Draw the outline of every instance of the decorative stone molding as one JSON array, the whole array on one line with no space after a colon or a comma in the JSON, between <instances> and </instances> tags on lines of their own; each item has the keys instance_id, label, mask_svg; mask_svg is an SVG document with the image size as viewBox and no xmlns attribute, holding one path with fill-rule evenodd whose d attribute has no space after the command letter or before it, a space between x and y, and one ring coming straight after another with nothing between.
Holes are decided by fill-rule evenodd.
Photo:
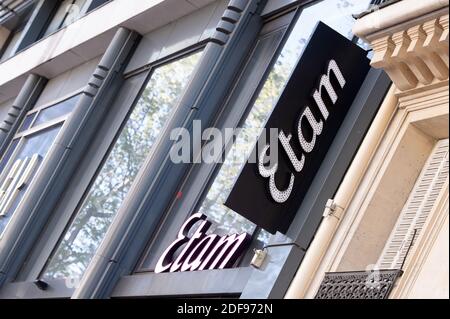
<instances>
[{"instance_id":1,"label":"decorative stone molding","mask_svg":"<svg viewBox=\"0 0 450 319\"><path fill-rule=\"evenodd\" d=\"M449 69L449 26L448 1L444 0L440 2L443 8L434 11L435 6L429 8L432 12L420 11L418 17L413 17L409 20L395 24L401 14L403 7L415 4L417 0L404 0L395 4L396 8L392 9L393 5L374 12L357 21L353 31L370 43L374 52L371 64L376 68L381 68L385 70L398 88L397 95L411 94L416 91L444 85L448 85ZM371 15L384 18L384 23L388 23L384 14L386 9L390 10L389 15L394 23L383 29L376 30L369 26L367 21L375 21Z\"/></svg>"}]
</instances>

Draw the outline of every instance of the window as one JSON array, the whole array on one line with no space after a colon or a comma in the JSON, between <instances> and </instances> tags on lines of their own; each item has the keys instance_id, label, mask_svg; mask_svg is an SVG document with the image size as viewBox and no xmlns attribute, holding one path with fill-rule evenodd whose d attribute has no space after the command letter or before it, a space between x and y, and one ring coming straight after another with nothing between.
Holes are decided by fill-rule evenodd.
<instances>
[{"instance_id":1,"label":"window","mask_svg":"<svg viewBox=\"0 0 450 319\"><path fill-rule=\"evenodd\" d=\"M424 167L403 209L378 261L377 265L379 269L401 269L404 263L410 248L416 241L419 236L443 189L449 173L449 141L446 139L438 142Z\"/></svg>"},{"instance_id":2,"label":"window","mask_svg":"<svg viewBox=\"0 0 450 319\"><path fill-rule=\"evenodd\" d=\"M166 127L184 90L201 56L201 51L167 64L154 68L148 83L120 132L117 139L99 172L85 196L84 200L48 263L44 272L45 279L81 278L131 187L142 165L151 152L153 146L161 133Z\"/></svg>"},{"instance_id":3,"label":"window","mask_svg":"<svg viewBox=\"0 0 450 319\"><path fill-rule=\"evenodd\" d=\"M223 163L217 167L217 173L202 196L200 201L191 208L191 212L201 212L213 223L208 231L223 234L241 233L246 232L256 237L260 245L268 242L270 234L235 212L223 205L235 183L244 164L242 160L248 158L263 128L278 100L307 43L319 19L350 39L354 38L351 31L354 21L351 14L367 8L369 1L351 0L353 1L325 0L304 8L294 25L265 80L264 75L271 64L272 59L280 45L286 32L286 27L280 27L280 22L274 23L274 27L269 27L270 22L263 28L261 35L233 93L226 105L227 112L224 117L229 113L231 118L237 114L246 114L241 119L241 124L234 122L234 125L243 128L228 152ZM153 270L159 257L176 236L177 227L163 225L158 235L151 243L138 268L139 273ZM179 214L185 214L187 210L183 205ZM256 91L262 80L264 81L260 91ZM329 13L324 16L323 12Z\"/></svg>"},{"instance_id":4,"label":"window","mask_svg":"<svg viewBox=\"0 0 450 319\"><path fill-rule=\"evenodd\" d=\"M44 34L46 36L78 20L81 16L85 14L91 1L85 0L63 0L60 5L59 5Z\"/></svg>"},{"instance_id":5,"label":"window","mask_svg":"<svg viewBox=\"0 0 450 319\"><path fill-rule=\"evenodd\" d=\"M70 114L79 98L79 94L54 105L32 110L26 116L20 128L0 162L0 235L2 234L10 221L12 216L37 172L54 141L64 122Z\"/></svg>"}]
</instances>

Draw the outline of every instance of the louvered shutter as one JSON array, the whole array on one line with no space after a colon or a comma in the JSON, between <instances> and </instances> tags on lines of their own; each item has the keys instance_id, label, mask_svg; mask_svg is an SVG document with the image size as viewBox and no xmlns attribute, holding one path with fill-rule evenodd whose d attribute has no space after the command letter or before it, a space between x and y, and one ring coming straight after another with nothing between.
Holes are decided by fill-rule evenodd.
<instances>
[{"instance_id":1,"label":"louvered shutter","mask_svg":"<svg viewBox=\"0 0 450 319\"><path fill-rule=\"evenodd\" d=\"M449 153L449 144L448 139L438 142L426 163L405 205L394 228L377 264L380 269L400 269L413 239L417 239L421 232L428 216L430 213L448 177ZM413 235L416 230L416 236Z\"/></svg>"}]
</instances>

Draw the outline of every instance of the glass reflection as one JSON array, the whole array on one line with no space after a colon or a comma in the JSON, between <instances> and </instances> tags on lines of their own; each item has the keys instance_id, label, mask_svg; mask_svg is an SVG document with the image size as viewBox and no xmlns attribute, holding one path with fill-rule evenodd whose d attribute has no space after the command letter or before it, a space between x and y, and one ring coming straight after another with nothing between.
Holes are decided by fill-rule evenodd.
<instances>
[{"instance_id":1,"label":"glass reflection","mask_svg":"<svg viewBox=\"0 0 450 319\"><path fill-rule=\"evenodd\" d=\"M63 0L57 9L48 26L44 34L44 37L72 23L79 19L84 13L86 9L87 0Z\"/></svg>"},{"instance_id":2,"label":"glass reflection","mask_svg":"<svg viewBox=\"0 0 450 319\"><path fill-rule=\"evenodd\" d=\"M34 177L38 169L53 143L62 125L59 125L52 128L40 132L34 135L25 138L22 142L20 147L13 160L9 162L11 167L13 167L15 163L22 163L26 160L28 164L33 157L34 156L39 155L40 159L29 176L28 180L31 181ZM14 190L14 195L14 199L5 211L6 199L7 201L6 195L8 195L7 189L2 189L0 199L0 234L2 234L10 220L15 210L26 192L30 183L27 183L21 187ZM0 176L0 185L5 185L4 182L10 170L5 170ZM12 149L17 147L17 140L12 144Z\"/></svg>"},{"instance_id":3,"label":"glass reflection","mask_svg":"<svg viewBox=\"0 0 450 319\"><path fill-rule=\"evenodd\" d=\"M43 124L50 121L64 116L72 112L74 108L80 97L80 95L75 96L62 102L48 108L41 110L38 115L35 122L33 123L33 127Z\"/></svg>"},{"instance_id":4,"label":"glass reflection","mask_svg":"<svg viewBox=\"0 0 450 319\"><path fill-rule=\"evenodd\" d=\"M200 52L155 69L146 88L126 123L119 137L89 192L85 200L56 251L47 266L44 277L49 278L80 278L83 274L127 194L141 167L151 150L159 135L166 125L201 55Z\"/></svg>"},{"instance_id":5,"label":"glass reflection","mask_svg":"<svg viewBox=\"0 0 450 319\"><path fill-rule=\"evenodd\" d=\"M7 151L2 159L0 163L0 177L1 177L3 170L14 152L19 142L19 139L14 139L16 140L13 140Z\"/></svg>"},{"instance_id":6,"label":"glass reflection","mask_svg":"<svg viewBox=\"0 0 450 319\"><path fill-rule=\"evenodd\" d=\"M28 115L27 115L24 120L21 127L18 132L20 133L21 132L25 131L29 129L36 115L36 113Z\"/></svg>"}]
</instances>

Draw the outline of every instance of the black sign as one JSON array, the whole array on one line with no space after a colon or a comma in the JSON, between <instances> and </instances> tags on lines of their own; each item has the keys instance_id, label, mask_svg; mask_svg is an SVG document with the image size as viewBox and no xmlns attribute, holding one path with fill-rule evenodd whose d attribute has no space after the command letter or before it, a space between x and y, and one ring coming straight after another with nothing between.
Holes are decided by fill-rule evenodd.
<instances>
[{"instance_id":1,"label":"black sign","mask_svg":"<svg viewBox=\"0 0 450 319\"><path fill-rule=\"evenodd\" d=\"M255 147L253 151L258 163L246 163L225 205L265 229L273 233L277 231L286 233L299 207L365 78L370 68L369 62L365 51L323 23L319 23L274 110L266 126L265 139L270 142L269 128L278 128L278 162L269 166L265 161L270 153L270 144Z\"/></svg>"}]
</instances>

